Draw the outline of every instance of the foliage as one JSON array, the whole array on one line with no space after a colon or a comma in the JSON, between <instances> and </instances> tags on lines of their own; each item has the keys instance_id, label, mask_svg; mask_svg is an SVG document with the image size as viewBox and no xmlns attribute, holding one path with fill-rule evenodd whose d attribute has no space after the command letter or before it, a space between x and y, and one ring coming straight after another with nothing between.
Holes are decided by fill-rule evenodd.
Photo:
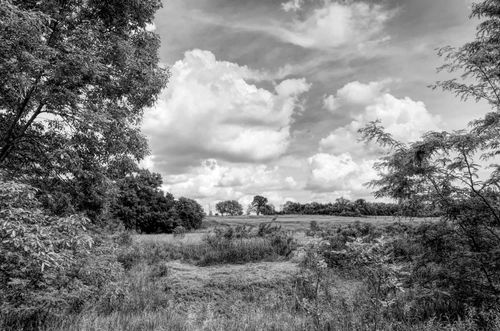
<instances>
[{"instance_id":1,"label":"foliage","mask_svg":"<svg viewBox=\"0 0 500 331\"><path fill-rule=\"evenodd\" d=\"M162 180L159 174L149 172L148 170L141 170L138 172L128 176L119 181L119 190L116 201L113 206L113 216L122 221L126 228L138 231L144 233L167 233L172 232L176 225L176 219L171 210L175 206L174 198L170 193L164 194L161 188Z\"/></svg>"},{"instance_id":2,"label":"foliage","mask_svg":"<svg viewBox=\"0 0 500 331\"><path fill-rule=\"evenodd\" d=\"M356 312L368 325L377 325L390 321L395 325L408 322L418 323L435 319L446 320L463 318L467 312L471 315L471 329L492 329L497 321L488 319L489 314L496 311L494 307L480 305L489 294L476 292L480 287L481 279L474 280L470 273L476 272L460 256L458 250L462 248L459 236L446 233L450 228L446 222L415 225L396 224L377 229L359 224L330 230L318 229L312 234L320 241L313 242L307 249L303 264L305 269L298 285L304 299L300 302L303 308L308 308L319 321L320 311L310 308L318 305L320 310L329 305L331 286L328 278L329 270L334 270L345 277L358 279L364 282L358 294ZM443 229L439 234L435 232L439 228ZM433 237L423 241L424 236ZM438 254L441 262L436 263Z\"/></svg>"},{"instance_id":3,"label":"foliage","mask_svg":"<svg viewBox=\"0 0 500 331\"><path fill-rule=\"evenodd\" d=\"M220 214L224 216L224 214L232 216L236 216L243 215L243 208L241 204L238 201L234 200L228 200L226 201L222 201L217 203L216 205L216 209Z\"/></svg>"},{"instance_id":4,"label":"foliage","mask_svg":"<svg viewBox=\"0 0 500 331\"><path fill-rule=\"evenodd\" d=\"M360 199L353 201L343 198L339 198L333 203L320 203L316 202L306 203L287 201L283 207L281 214L310 215L330 215L356 217L363 216L393 216L397 217L402 216L429 217L439 216L440 212L432 205L421 205L412 209L393 203L371 202Z\"/></svg>"},{"instance_id":5,"label":"foliage","mask_svg":"<svg viewBox=\"0 0 500 331\"><path fill-rule=\"evenodd\" d=\"M36 328L45 321L56 318L61 313L77 312L98 298L104 289L112 289L114 284L121 276L121 269L113 253L113 247L87 229L88 219L78 215L59 217L48 215L40 209L40 204L35 198L34 188L22 184L6 181L0 181L0 259L0 323L0 327L7 329Z\"/></svg>"},{"instance_id":6,"label":"foliage","mask_svg":"<svg viewBox=\"0 0 500 331\"><path fill-rule=\"evenodd\" d=\"M249 206L247 212L248 215L250 212L254 212L258 215L262 214L263 215L274 215L275 213L275 209L273 205L269 204L268 203L268 199L262 196L256 195L258 196L254 196L253 200Z\"/></svg>"},{"instance_id":7,"label":"foliage","mask_svg":"<svg viewBox=\"0 0 500 331\"><path fill-rule=\"evenodd\" d=\"M453 92L463 99L472 99L489 103L493 110L480 119L471 122L468 129L452 132L429 132L416 142L404 144L392 138L377 121L360 130L365 140L373 140L388 148L389 152L377 165L381 178L371 184L378 188L376 195L397 199L401 205L410 206L433 205L442 212L442 222L426 226L415 234L415 239L422 251L412 271L414 285L418 287L422 302L434 308L437 314L450 318L462 317L468 305L480 309L492 309L497 305L500 292L500 197L500 166L496 164L490 165L500 152L500 112L500 88L499 61L500 31L497 26L500 19L500 2L496 0L486 0L472 5L472 16L481 18L475 40L459 48L444 47L439 53L444 56L446 63L441 69L450 72L462 71L462 77L437 83L434 87Z\"/></svg>"},{"instance_id":8,"label":"foliage","mask_svg":"<svg viewBox=\"0 0 500 331\"><path fill-rule=\"evenodd\" d=\"M155 11L161 6L160 0L134 1L58 1L54 0L40 1L7 0L0 3L0 74L3 83L0 87L0 165L13 178L21 178L39 189L38 194L44 195L43 202L60 214L66 215L82 210L94 221L104 218L109 210L114 180L135 169L135 163L147 154L147 144L139 128L143 110L153 104L167 80L167 72L158 66L159 36L147 30L147 25L152 22Z\"/></svg>"},{"instance_id":9,"label":"foliage","mask_svg":"<svg viewBox=\"0 0 500 331\"><path fill-rule=\"evenodd\" d=\"M192 199L182 197L174 201L174 205L171 212L173 216L176 220L176 225L182 226L186 229L189 230L197 229L201 227L202 221L205 216L204 210L199 203Z\"/></svg>"},{"instance_id":10,"label":"foliage","mask_svg":"<svg viewBox=\"0 0 500 331\"><path fill-rule=\"evenodd\" d=\"M116 200L112 207L113 216L120 220L125 226L128 229L137 231L141 233L172 233L176 229L185 231L200 228L202 219L205 215L201 206L195 201L190 199L182 198L175 200L172 194L168 193L165 194L161 189L162 181L160 174L152 173L148 170L141 170L128 176L119 181L119 189Z\"/></svg>"}]
</instances>

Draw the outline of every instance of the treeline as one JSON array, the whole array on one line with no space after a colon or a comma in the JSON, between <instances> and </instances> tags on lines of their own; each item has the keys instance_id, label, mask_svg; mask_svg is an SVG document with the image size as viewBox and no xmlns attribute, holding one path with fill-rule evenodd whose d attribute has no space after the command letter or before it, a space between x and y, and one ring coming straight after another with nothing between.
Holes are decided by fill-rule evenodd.
<instances>
[{"instance_id":1,"label":"treeline","mask_svg":"<svg viewBox=\"0 0 500 331\"><path fill-rule=\"evenodd\" d=\"M253 200L249 205L247 209L247 215L254 213L259 215L329 215L354 217L358 216L392 216L415 217L437 217L441 215L441 211L435 205L422 203L416 204L398 203L369 202L363 199L358 199L353 201L343 198L338 198L334 203L319 203L317 202L303 203L288 201L284 204L281 211L276 211L275 207L269 203L267 198L260 196L255 196ZM216 203L216 211L222 216L226 215L233 216L243 215L243 207L237 200L229 200Z\"/></svg>"},{"instance_id":2,"label":"treeline","mask_svg":"<svg viewBox=\"0 0 500 331\"><path fill-rule=\"evenodd\" d=\"M343 198L339 198L333 203L320 203L316 202L304 203L293 202L289 201L285 203L282 210L279 214L321 215L352 216L394 216L417 217L432 217L440 215L440 211L431 205L426 205L422 204L417 206L392 203L374 202L369 202L363 199L358 199L353 201Z\"/></svg>"}]
</instances>

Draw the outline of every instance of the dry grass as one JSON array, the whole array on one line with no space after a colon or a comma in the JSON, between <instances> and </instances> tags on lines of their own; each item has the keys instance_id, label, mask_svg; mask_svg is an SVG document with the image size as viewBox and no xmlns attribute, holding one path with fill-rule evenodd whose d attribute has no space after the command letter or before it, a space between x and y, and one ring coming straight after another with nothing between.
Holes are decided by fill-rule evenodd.
<instances>
[{"instance_id":1,"label":"dry grass","mask_svg":"<svg viewBox=\"0 0 500 331\"><path fill-rule=\"evenodd\" d=\"M299 267L304 254L304 247L299 247L288 260L262 261L239 264L221 264L205 266L196 265L195 255L208 253L199 248L207 243L203 240L211 229L187 234L182 238L169 235L134 235L132 246L141 250L139 259L132 263L123 282L124 295L88 308L81 314L68 317L48 328L55 331L70 330L80 331L143 330L284 330L397 330L422 331L427 330L474 331L474 324L467 320L458 322L453 325L443 325L433 320L421 324L408 322L400 323L384 319L380 325L367 324L360 315L359 296L363 297L364 285L358 279L341 277L335 269L329 269L324 282L328 288L324 295L328 295L328 301L323 297L319 302L319 308L311 309L302 301L304 288L300 283L305 271ZM353 222L357 219L339 217L286 216L278 218L277 223L287 230L295 230L295 238L303 246L320 239L305 236L303 231L309 229L309 221L316 220L321 227ZM209 224L220 226L229 225L257 225L270 219L265 217L225 217L209 219ZM371 223L383 225L394 221L389 218L371 218ZM254 238L249 241L256 242L263 238ZM193 256L188 259L181 256ZM242 242L248 239L237 239Z\"/></svg>"},{"instance_id":2,"label":"dry grass","mask_svg":"<svg viewBox=\"0 0 500 331\"><path fill-rule=\"evenodd\" d=\"M315 221L322 227L328 228L342 225L346 225L358 222L368 223L381 226L397 222L409 222L431 220L431 218L420 218L411 220L398 218L387 216L350 217L336 216L310 215L279 215L277 216L216 216L208 217L203 221L209 226L235 226L239 225L252 226L257 226L261 223L265 223L272 222L281 226L284 230L293 231L304 231L308 229L311 221Z\"/></svg>"},{"instance_id":3,"label":"dry grass","mask_svg":"<svg viewBox=\"0 0 500 331\"><path fill-rule=\"evenodd\" d=\"M199 232L187 233L182 237L178 236L176 237L172 234L137 234L132 236L134 243L142 244L145 243L168 244L179 245L184 245L199 244L202 240L207 231Z\"/></svg>"}]
</instances>

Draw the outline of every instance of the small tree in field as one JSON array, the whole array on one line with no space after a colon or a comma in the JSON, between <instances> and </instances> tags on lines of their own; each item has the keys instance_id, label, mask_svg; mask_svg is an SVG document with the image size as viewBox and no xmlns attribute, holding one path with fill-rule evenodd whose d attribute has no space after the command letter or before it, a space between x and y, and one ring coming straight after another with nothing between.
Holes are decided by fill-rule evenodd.
<instances>
[{"instance_id":1,"label":"small tree in field","mask_svg":"<svg viewBox=\"0 0 500 331\"><path fill-rule=\"evenodd\" d=\"M267 203L268 203L268 199L262 196L257 195L256 197L255 195L251 204L251 209L256 212L257 215L263 214L266 209Z\"/></svg>"},{"instance_id":2,"label":"small tree in field","mask_svg":"<svg viewBox=\"0 0 500 331\"><path fill-rule=\"evenodd\" d=\"M500 165L492 164L500 153L500 21L500 0L487 0L473 5L472 16L482 18L483 22L479 25L475 41L466 44L458 49L447 47L440 51L447 63L440 69L451 72L462 71L461 79L454 79L437 83L435 87L454 92L463 99L471 98L477 101L485 101L491 105L492 111L480 119L471 122L469 128L453 132L429 132L418 141L408 144L397 141L375 121L360 131L366 140L373 140L391 150L377 165L381 178L371 183L378 188L375 195L397 199L401 205L408 207L431 204L440 209L443 215L442 222L421 228L416 241L421 245L422 253L414 267L412 282L420 288L421 300L435 305L436 314L461 314L467 305L484 308L496 305L500 294L500 206Z\"/></svg>"}]
</instances>

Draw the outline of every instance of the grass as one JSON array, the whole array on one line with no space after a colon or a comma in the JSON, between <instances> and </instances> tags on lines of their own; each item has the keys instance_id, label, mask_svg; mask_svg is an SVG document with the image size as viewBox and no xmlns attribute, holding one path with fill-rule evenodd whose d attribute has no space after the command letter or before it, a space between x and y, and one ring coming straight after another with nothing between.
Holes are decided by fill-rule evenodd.
<instances>
[{"instance_id":1,"label":"grass","mask_svg":"<svg viewBox=\"0 0 500 331\"><path fill-rule=\"evenodd\" d=\"M296 228L294 233L260 225L267 218L261 217L224 218L210 219L210 223L218 228L208 227L198 232L189 233L184 236L160 235L134 235L132 242L122 248L120 260L127 269L115 292L104 292L97 303L87 306L83 311L52 322L44 329L57 331L68 330L82 331L141 330L321 330L398 330L421 331L425 330L460 331L476 330L473 316L465 316L452 324L431 319L426 321L394 320L381 314L380 305L370 297L366 284L358 278L331 268L315 269L316 262L308 263L314 267L304 267L313 246L323 239L319 236L311 237L304 234L311 220L317 221L317 226L325 229L331 227L333 221L326 217L284 217L277 222L285 229ZM354 232L373 231L380 225L390 223L389 219L371 219L372 227L365 227L355 224L339 233L348 237ZM500 316L492 316L494 322L500 328ZM334 217L336 224L346 221L342 218ZM228 222L229 226L223 225L221 220Z\"/></svg>"},{"instance_id":2,"label":"grass","mask_svg":"<svg viewBox=\"0 0 500 331\"><path fill-rule=\"evenodd\" d=\"M208 226L212 227L219 226L257 226L262 223L272 222L279 225L285 230L297 232L306 231L309 227L311 221L315 221L322 227L328 228L351 224L355 222L359 222L368 223L379 226L385 225L397 222L421 222L427 220L432 220L432 218L420 218L411 220L407 219L396 218L391 216L379 216L357 217L331 216L315 215L280 215L276 216L208 216L204 222Z\"/></svg>"},{"instance_id":3,"label":"grass","mask_svg":"<svg viewBox=\"0 0 500 331\"><path fill-rule=\"evenodd\" d=\"M128 276L128 293L118 306L115 302L110 310L104 313L103 306L96 306L78 315L69 317L52 325L49 330L100 331L123 330L135 331L160 330L184 330L188 331L203 330L319 330L395 330L422 331L427 330L468 331L476 330L470 320L464 320L451 324L445 324L435 321L420 323L398 323L386 320L381 320L377 327L364 321L360 313L359 301L353 299L363 294L363 287L361 283L336 276L334 272L328 274L326 279L330 286L331 301L320 302L321 314L317 315L313 307L304 307L304 301L297 300L297 276L300 272L297 264L289 261L279 262L263 262L234 265L230 264L206 267L200 267L178 261L170 261L167 274L158 274L155 265L140 263L130 270Z\"/></svg>"}]
</instances>

